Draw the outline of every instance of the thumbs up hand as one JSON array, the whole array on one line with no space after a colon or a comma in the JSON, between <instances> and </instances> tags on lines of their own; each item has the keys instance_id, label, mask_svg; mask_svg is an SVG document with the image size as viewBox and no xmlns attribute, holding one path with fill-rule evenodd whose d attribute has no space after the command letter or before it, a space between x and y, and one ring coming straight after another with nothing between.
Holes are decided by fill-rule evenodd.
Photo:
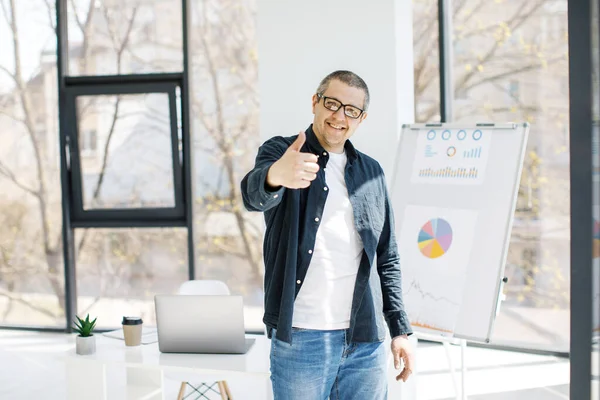
<instances>
[{"instance_id":1,"label":"thumbs up hand","mask_svg":"<svg viewBox=\"0 0 600 400\"><path fill-rule=\"evenodd\" d=\"M306 139L305 133L301 131L296 139L279 160L274 163L270 168L267 175L267 184L272 187L278 187L283 186L287 188L294 189L307 188L315 178L319 168L318 162L318 157L311 153L302 153L300 150Z\"/></svg>"}]
</instances>

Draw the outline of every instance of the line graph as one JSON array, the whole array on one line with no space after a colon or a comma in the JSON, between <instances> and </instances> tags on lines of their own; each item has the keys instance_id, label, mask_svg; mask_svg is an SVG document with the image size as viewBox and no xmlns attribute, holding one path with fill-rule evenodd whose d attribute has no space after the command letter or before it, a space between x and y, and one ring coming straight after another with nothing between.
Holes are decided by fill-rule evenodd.
<instances>
[{"instance_id":1,"label":"line graph","mask_svg":"<svg viewBox=\"0 0 600 400\"><path fill-rule=\"evenodd\" d=\"M426 280L413 278L408 284L405 292L403 288L407 312L411 323L415 327L433 330L441 332L452 333L460 310L460 301L448 298L448 294L441 294L433 293L428 290L423 288L420 282Z\"/></svg>"},{"instance_id":2,"label":"line graph","mask_svg":"<svg viewBox=\"0 0 600 400\"><path fill-rule=\"evenodd\" d=\"M404 258L403 271L403 293L407 313L413 327L425 330L435 331L437 334L448 335L452 334L460 313L466 276L477 217L477 211L408 205L404 211L399 237L400 252ZM440 221L445 221L452 230L451 250L438 257L424 257L418 238L424 239L423 232L431 224L433 231L438 226Z\"/></svg>"},{"instance_id":3,"label":"line graph","mask_svg":"<svg viewBox=\"0 0 600 400\"><path fill-rule=\"evenodd\" d=\"M422 299L430 299L435 302L439 303L444 302L454 306L459 306L459 303L446 298L442 296L436 296L430 293L423 290L420 284L417 280L413 279L410 283L407 290L406 289L405 295L409 295L416 292Z\"/></svg>"}]
</instances>

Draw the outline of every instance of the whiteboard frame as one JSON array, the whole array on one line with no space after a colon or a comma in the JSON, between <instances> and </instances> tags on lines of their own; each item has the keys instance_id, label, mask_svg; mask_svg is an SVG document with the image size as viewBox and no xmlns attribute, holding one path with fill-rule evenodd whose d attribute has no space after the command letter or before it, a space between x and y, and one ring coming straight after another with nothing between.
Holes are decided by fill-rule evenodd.
<instances>
[{"instance_id":1,"label":"whiteboard frame","mask_svg":"<svg viewBox=\"0 0 600 400\"><path fill-rule=\"evenodd\" d=\"M512 186L513 194L510 206L511 210L504 227L505 231L502 254L499 267L497 264L498 275L496 276L494 308L490 310L488 328L486 337L482 338L453 333L450 339L441 335L439 337L441 341L447 341L452 338L457 339L463 339L469 341L490 343L493 331L495 322L501 299L501 291L504 284L506 262L508 255L508 248L511 236L520 183L528 140L530 124L526 122L522 123L453 123L425 123L403 124L401 130L395 155L394 165L391 176L390 194L390 198L393 198L398 170L399 157L403 144L404 132L406 131L426 129L430 128L449 129L474 129L513 130L522 129L522 135L519 150L519 163L517 167ZM436 336L432 333L428 333L427 336Z\"/></svg>"}]
</instances>

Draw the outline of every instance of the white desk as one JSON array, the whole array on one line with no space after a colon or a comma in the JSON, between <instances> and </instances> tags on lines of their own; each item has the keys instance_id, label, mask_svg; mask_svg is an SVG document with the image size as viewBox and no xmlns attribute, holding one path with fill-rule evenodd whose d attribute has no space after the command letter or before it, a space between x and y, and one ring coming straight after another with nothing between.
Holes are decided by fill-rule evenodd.
<instances>
[{"instance_id":1,"label":"white desk","mask_svg":"<svg viewBox=\"0 0 600 400\"><path fill-rule=\"evenodd\" d=\"M270 341L265 335L250 335L257 340L247 354L240 355L186 354L162 354L158 349L158 343L126 348L123 341L97 335L96 354L85 356L76 355L74 348L66 354L67 399L81 399L84 393L86 400L106 400L108 392L106 370L112 366L125 366L127 371L125 398L154 400L167 398L164 392L164 375L184 381L196 379L196 382L222 380L232 380L242 376L265 380L265 395L260 398L272 399L269 366Z\"/></svg>"}]
</instances>

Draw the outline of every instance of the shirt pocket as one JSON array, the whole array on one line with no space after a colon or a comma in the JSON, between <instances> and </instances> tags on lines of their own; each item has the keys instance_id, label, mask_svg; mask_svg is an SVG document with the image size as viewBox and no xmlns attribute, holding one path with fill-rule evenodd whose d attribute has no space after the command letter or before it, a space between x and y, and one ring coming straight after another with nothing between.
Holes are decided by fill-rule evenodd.
<instances>
[{"instance_id":1,"label":"shirt pocket","mask_svg":"<svg viewBox=\"0 0 600 400\"><path fill-rule=\"evenodd\" d=\"M360 212L359 219L361 226L360 228L368 230L374 233L378 239L383 229L385 214L383 206L383 199L380 195L373 193L366 193L361 195L359 199L360 206Z\"/></svg>"}]
</instances>

